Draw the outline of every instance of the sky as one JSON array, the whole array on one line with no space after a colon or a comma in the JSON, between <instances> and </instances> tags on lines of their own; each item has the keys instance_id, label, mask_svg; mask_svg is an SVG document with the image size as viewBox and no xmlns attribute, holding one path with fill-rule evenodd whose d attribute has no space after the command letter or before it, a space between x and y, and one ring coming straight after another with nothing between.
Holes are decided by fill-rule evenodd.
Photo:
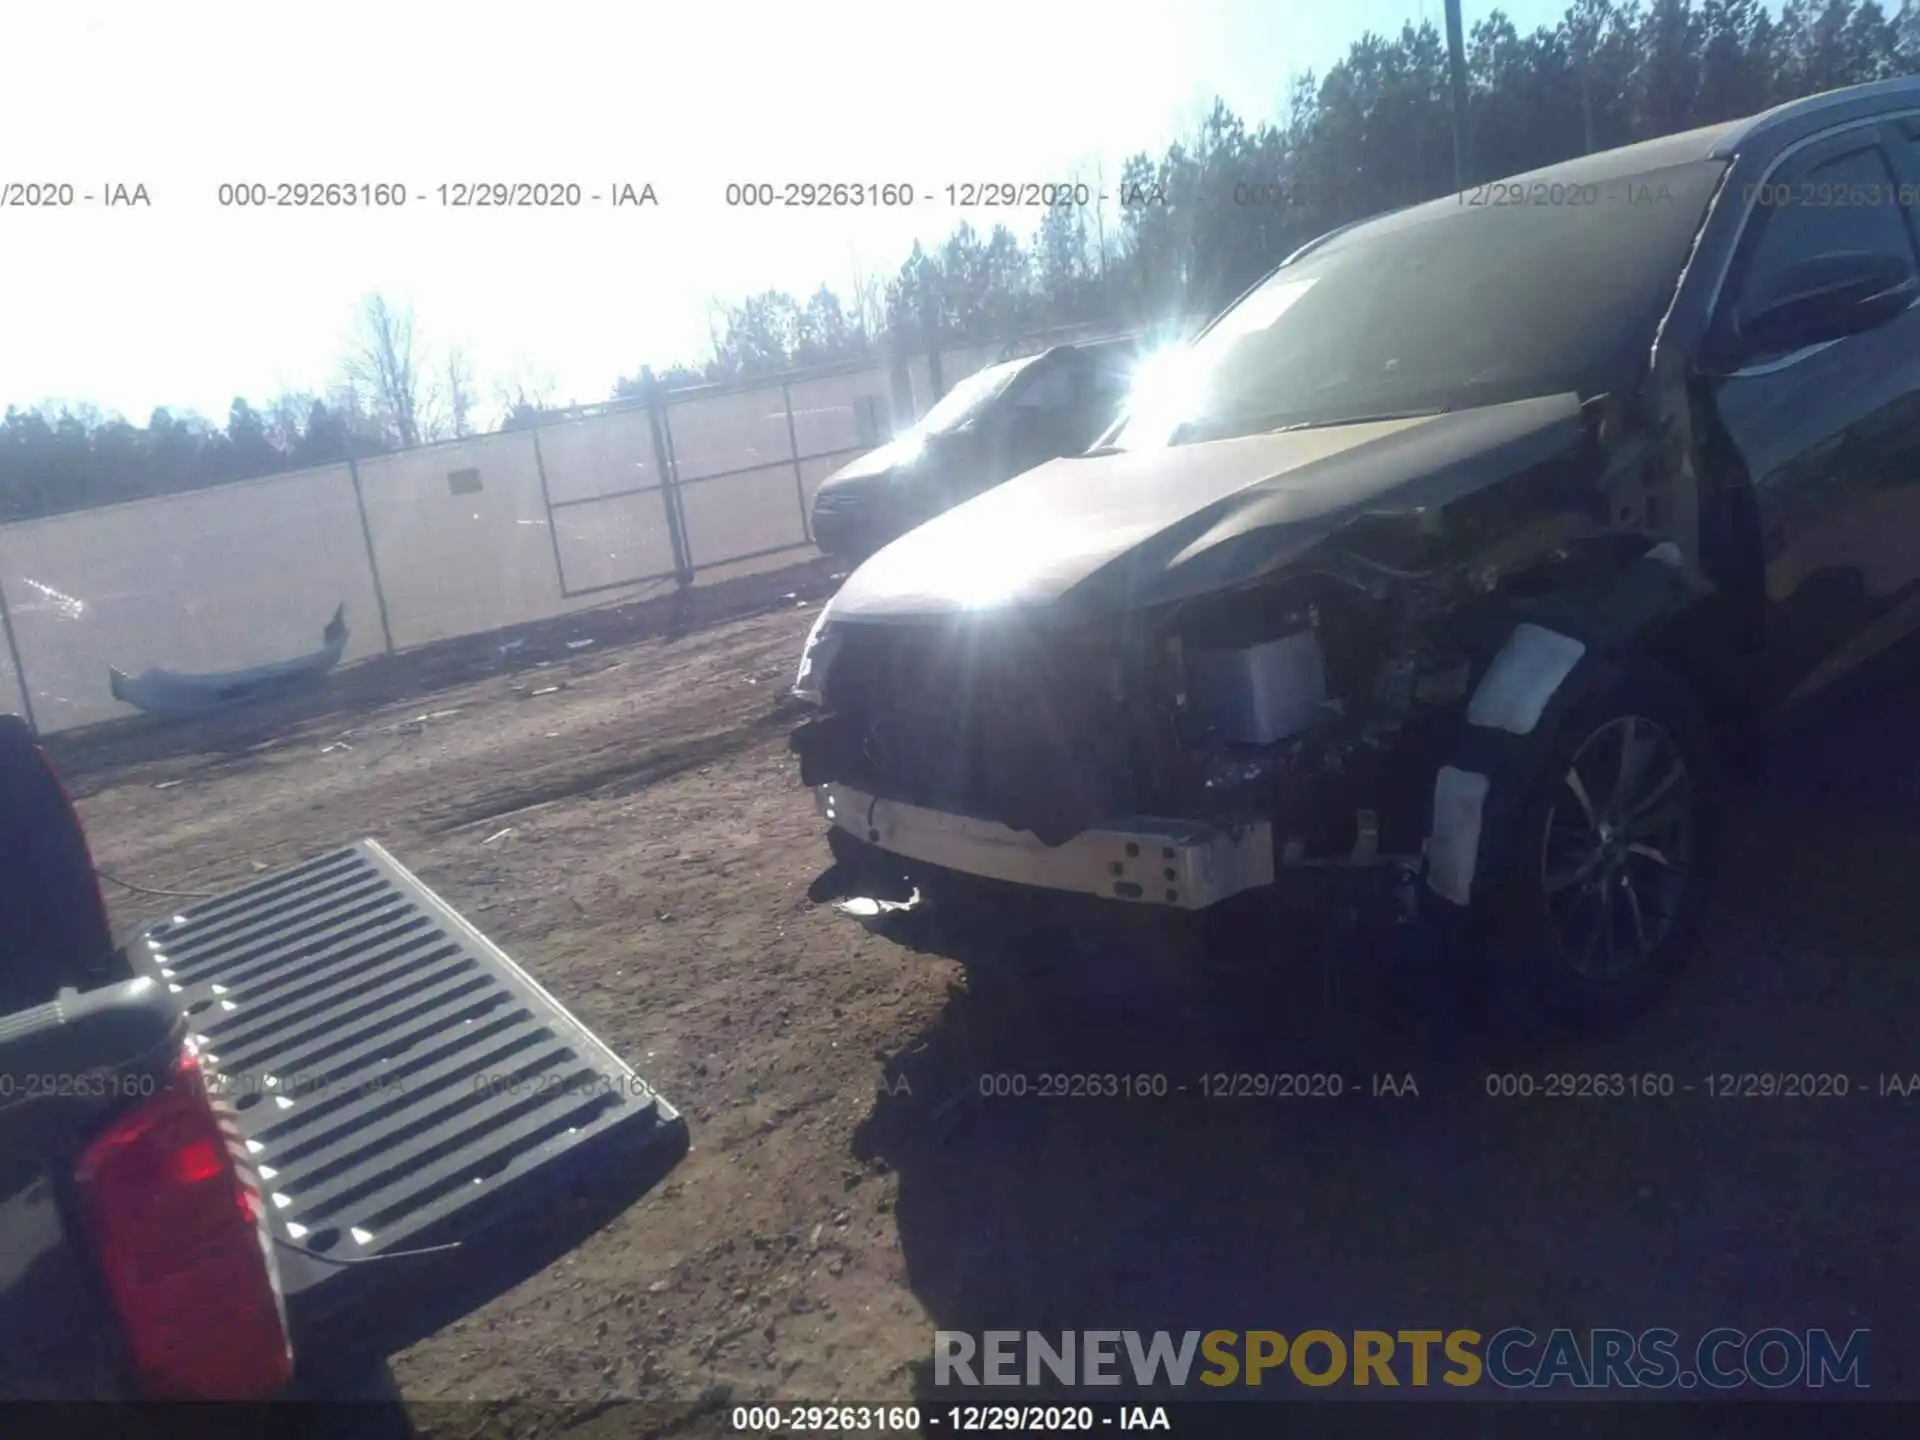
<instances>
[{"instance_id":1,"label":"sky","mask_svg":"<svg viewBox=\"0 0 1920 1440\"><path fill-rule=\"evenodd\" d=\"M1217 95L1250 122L1279 116L1293 75L1327 69L1362 33L1444 16L1440 0L1138 0L1125 7L1072 0L972 0L942 7L887 0L680 4L547 1L511 7L331 0L323 6L23 0L7 16L8 81L0 92L0 183L72 184L71 208L0 208L0 404L86 403L142 423L157 405L223 420L232 397L324 390L337 378L361 297L377 291L414 310L416 341L428 359L458 345L475 370L485 419L502 384L524 381L558 404L604 400L618 376L706 357L713 305L773 287L804 295L825 281L845 297L856 274L891 276L916 238L939 240L963 217L984 231L1003 218L1024 234L1038 219L1030 212L957 211L945 202L949 183L1116 178L1123 158L1189 132ZM910 183L921 198L909 210L765 212L727 206L726 185L759 180ZM652 185L656 206L498 211L441 206L439 186L492 181L577 182L584 197ZM411 198L399 209L239 209L219 203L222 183L399 183ZM1565 0L1512 0L1503 7L1523 32L1559 16ZM145 187L148 206L105 206L114 186ZM1466 0L1467 24L1495 7Z\"/></svg>"}]
</instances>

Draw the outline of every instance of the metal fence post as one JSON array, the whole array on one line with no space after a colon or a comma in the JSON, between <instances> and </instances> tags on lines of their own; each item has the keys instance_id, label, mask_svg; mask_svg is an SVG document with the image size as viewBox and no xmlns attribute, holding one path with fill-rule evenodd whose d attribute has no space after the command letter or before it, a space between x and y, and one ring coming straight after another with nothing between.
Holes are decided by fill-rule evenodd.
<instances>
[{"instance_id":1,"label":"metal fence post","mask_svg":"<svg viewBox=\"0 0 1920 1440\"><path fill-rule=\"evenodd\" d=\"M691 585L699 566L698 558L694 555L692 536L686 517L683 494L684 481L679 472L671 416L672 405L667 402L663 391L661 415L661 426L672 477L671 497L682 550L685 556L685 571L678 579L681 585Z\"/></svg>"},{"instance_id":2,"label":"metal fence post","mask_svg":"<svg viewBox=\"0 0 1920 1440\"><path fill-rule=\"evenodd\" d=\"M667 434L664 399L661 385L649 367L643 367L642 378L657 471L659 475L664 514L674 558L676 582L683 588L692 584L692 563L678 502L676 466Z\"/></svg>"},{"instance_id":3,"label":"metal fence post","mask_svg":"<svg viewBox=\"0 0 1920 1440\"><path fill-rule=\"evenodd\" d=\"M347 460L369 570L376 601L385 650L389 656L396 652L391 629L388 607L377 559L369 516L365 501L362 483L356 462L350 455Z\"/></svg>"},{"instance_id":4,"label":"metal fence post","mask_svg":"<svg viewBox=\"0 0 1920 1440\"><path fill-rule=\"evenodd\" d=\"M790 384L782 383L782 390L788 436L794 467L797 500L803 537L810 543L813 539L810 524L804 477L797 440L797 434L792 405Z\"/></svg>"},{"instance_id":5,"label":"metal fence post","mask_svg":"<svg viewBox=\"0 0 1920 1440\"><path fill-rule=\"evenodd\" d=\"M0 624L14 669L25 721L36 736L39 732L33 709L30 690L5 593L4 567L0 565Z\"/></svg>"},{"instance_id":6,"label":"metal fence post","mask_svg":"<svg viewBox=\"0 0 1920 1440\"><path fill-rule=\"evenodd\" d=\"M920 413L915 404L909 359L904 347L895 350L890 348L887 359L890 396L892 429L896 433L912 425Z\"/></svg>"},{"instance_id":7,"label":"metal fence post","mask_svg":"<svg viewBox=\"0 0 1920 1440\"><path fill-rule=\"evenodd\" d=\"M562 599L570 598L558 536L549 484L539 437L539 426L534 424L528 427L550 540L558 588Z\"/></svg>"}]
</instances>

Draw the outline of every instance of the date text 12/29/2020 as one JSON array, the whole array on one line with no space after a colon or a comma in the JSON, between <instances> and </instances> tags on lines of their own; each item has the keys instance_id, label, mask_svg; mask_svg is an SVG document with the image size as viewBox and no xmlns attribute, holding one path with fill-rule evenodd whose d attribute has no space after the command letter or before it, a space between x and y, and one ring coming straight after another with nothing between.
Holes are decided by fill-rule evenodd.
<instances>
[{"instance_id":1,"label":"date text 12/29/2020","mask_svg":"<svg viewBox=\"0 0 1920 1440\"><path fill-rule=\"evenodd\" d=\"M1724 1072L1685 1076L1670 1072L1567 1072L1488 1072L1480 1080L1486 1097L1498 1101L1810 1101L1902 1100L1920 1096L1920 1072L1855 1075L1837 1071ZM1174 1077L1161 1072L1039 1072L981 1072L975 1082L979 1097L991 1100L1160 1100L1186 1097L1204 1100L1372 1100L1422 1098L1420 1081L1411 1071L1350 1075L1335 1071L1276 1073L1220 1072ZM912 1095L911 1082L905 1076L883 1077L878 1089L891 1096Z\"/></svg>"},{"instance_id":2,"label":"date text 12/29/2020","mask_svg":"<svg viewBox=\"0 0 1920 1440\"><path fill-rule=\"evenodd\" d=\"M221 183L216 190L215 201L222 209L259 209L398 210L410 205L444 209L569 209L658 207L661 200L653 183L643 180L611 180L584 184L570 179L544 180L473 180L414 186L402 181L263 181Z\"/></svg>"},{"instance_id":3,"label":"date text 12/29/2020","mask_svg":"<svg viewBox=\"0 0 1920 1440\"><path fill-rule=\"evenodd\" d=\"M1169 203L1163 186L1141 182L1123 182L1109 192L1082 181L970 181L928 186L902 181L738 181L725 184L721 199L731 209L896 209L931 204L960 209L1040 209L1085 208L1113 203L1123 210Z\"/></svg>"},{"instance_id":4,"label":"date text 12/29/2020","mask_svg":"<svg viewBox=\"0 0 1920 1440\"><path fill-rule=\"evenodd\" d=\"M1171 1432L1174 1428L1165 1405L1111 1404L1044 1404L958 1405L922 1412L919 1406L775 1404L735 1406L731 1415L733 1432L797 1434L850 1432L854 1431L903 1434L974 1433L1017 1434L1147 1430Z\"/></svg>"},{"instance_id":5,"label":"date text 12/29/2020","mask_svg":"<svg viewBox=\"0 0 1920 1440\"><path fill-rule=\"evenodd\" d=\"M1669 1072L1614 1072L1488 1073L1483 1082L1486 1095L1496 1099L1666 1099L1693 1096L1712 1101L1761 1100L1857 1101L1863 1099L1901 1099L1920 1094L1920 1074L1885 1073L1855 1076L1841 1071L1718 1072L1682 1077Z\"/></svg>"},{"instance_id":6,"label":"date text 12/29/2020","mask_svg":"<svg viewBox=\"0 0 1920 1440\"><path fill-rule=\"evenodd\" d=\"M1056 1072L983 1072L977 1079L978 1094L987 1099L1162 1099L1188 1097L1209 1100L1266 1100L1366 1098L1375 1099L1417 1098L1420 1092L1417 1078L1410 1072L1381 1072L1353 1076L1338 1072L1253 1073L1218 1072L1172 1077L1160 1072L1110 1073ZM898 1094L898 1086L883 1081L882 1089Z\"/></svg>"}]
</instances>

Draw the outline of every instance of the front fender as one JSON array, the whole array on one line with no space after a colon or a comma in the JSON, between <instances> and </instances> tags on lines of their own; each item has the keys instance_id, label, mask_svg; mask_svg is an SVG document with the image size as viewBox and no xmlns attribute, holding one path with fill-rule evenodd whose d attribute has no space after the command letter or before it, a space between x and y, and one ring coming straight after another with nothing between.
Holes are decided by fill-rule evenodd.
<instances>
[{"instance_id":1,"label":"front fender","mask_svg":"<svg viewBox=\"0 0 1920 1440\"><path fill-rule=\"evenodd\" d=\"M1691 648L1702 622L1709 623L1717 591L1668 544L1662 544L1622 570L1614 585L1598 594L1550 596L1528 605L1482 673L1467 703L1465 722L1448 763L1436 773L1426 857L1427 889L1447 906L1464 910L1473 904L1478 878L1499 871L1510 858L1527 802L1536 792L1568 717L1619 682L1625 656L1639 654L1665 659L1682 643Z\"/></svg>"}]
</instances>

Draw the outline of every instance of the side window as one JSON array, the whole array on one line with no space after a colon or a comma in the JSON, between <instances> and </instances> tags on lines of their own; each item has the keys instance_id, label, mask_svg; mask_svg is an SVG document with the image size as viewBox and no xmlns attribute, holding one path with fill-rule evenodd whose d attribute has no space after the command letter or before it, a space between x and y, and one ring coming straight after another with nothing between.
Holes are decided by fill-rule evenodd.
<instances>
[{"instance_id":1,"label":"side window","mask_svg":"<svg viewBox=\"0 0 1920 1440\"><path fill-rule=\"evenodd\" d=\"M1836 252L1863 251L1900 258L1912 274L1912 246L1897 203L1900 187L1880 149L1870 146L1842 154L1809 169L1790 182L1767 184L1759 214L1763 228L1743 267L1740 297L1751 297L1765 290L1770 279L1797 262Z\"/></svg>"},{"instance_id":2,"label":"side window","mask_svg":"<svg viewBox=\"0 0 1920 1440\"><path fill-rule=\"evenodd\" d=\"M1906 119L1899 122L1899 129L1904 141L1904 153L1899 157L1908 175L1920 174L1920 119ZM1900 198L1916 243L1920 243L1920 197L1916 197L1916 186L1909 181L1900 186Z\"/></svg>"},{"instance_id":3,"label":"side window","mask_svg":"<svg viewBox=\"0 0 1920 1440\"><path fill-rule=\"evenodd\" d=\"M1074 401L1074 386L1072 373L1065 366L1055 366L1036 376L1021 392L1015 402L1015 409L1053 411L1068 408Z\"/></svg>"}]
</instances>

